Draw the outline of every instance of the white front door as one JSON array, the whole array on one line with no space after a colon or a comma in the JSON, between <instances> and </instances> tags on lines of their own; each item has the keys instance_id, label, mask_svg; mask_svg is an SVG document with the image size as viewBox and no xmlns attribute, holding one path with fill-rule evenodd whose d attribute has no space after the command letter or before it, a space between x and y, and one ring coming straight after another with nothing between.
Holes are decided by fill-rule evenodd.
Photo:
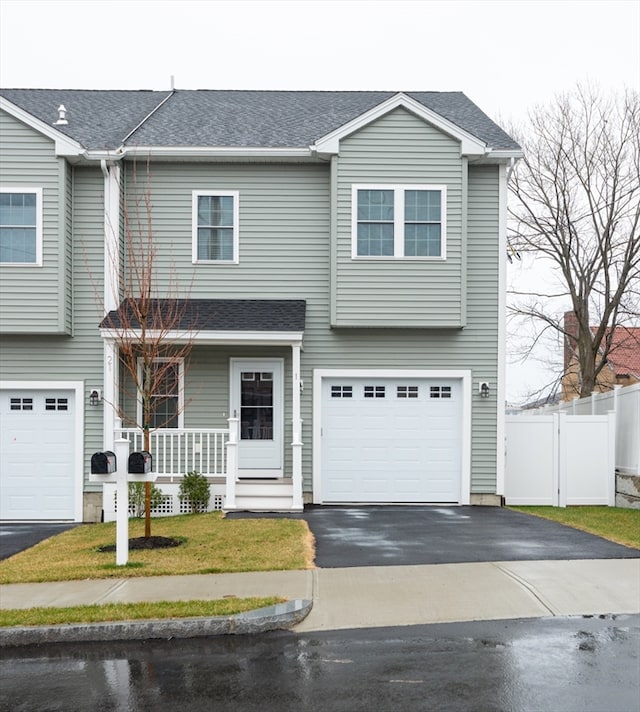
<instances>
[{"instance_id":1,"label":"white front door","mask_svg":"<svg viewBox=\"0 0 640 712\"><path fill-rule=\"evenodd\" d=\"M240 477L283 477L283 362L279 359L231 359L231 414L239 419L238 469Z\"/></svg>"}]
</instances>

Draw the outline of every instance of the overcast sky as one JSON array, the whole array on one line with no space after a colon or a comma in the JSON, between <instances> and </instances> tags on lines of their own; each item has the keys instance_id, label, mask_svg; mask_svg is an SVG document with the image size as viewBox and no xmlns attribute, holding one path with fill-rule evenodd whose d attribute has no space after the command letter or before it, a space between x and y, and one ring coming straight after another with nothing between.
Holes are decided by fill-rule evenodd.
<instances>
[{"instance_id":1,"label":"overcast sky","mask_svg":"<svg viewBox=\"0 0 640 712\"><path fill-rule=\"evenodd\" d=\"M198 0L109 0L0 0L0 86L10 88L169 89L173 77L177 89L460 90L498 122L523 121L528 109L581 82L591 82L608 91L640 86L640 0L449 0L282 0ZM508 397L515 400L546 377L530 364L526 369L509 369Z\"/></svg>"}]
</instances>

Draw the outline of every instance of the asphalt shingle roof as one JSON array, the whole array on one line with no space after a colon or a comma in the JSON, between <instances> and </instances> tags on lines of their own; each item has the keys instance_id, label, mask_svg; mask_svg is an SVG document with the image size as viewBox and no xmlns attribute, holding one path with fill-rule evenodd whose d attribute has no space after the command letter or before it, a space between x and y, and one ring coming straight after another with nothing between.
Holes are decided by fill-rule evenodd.
<instances>
[{"instance_id":1,"label":"asphalt shingle roof","mask_svg":"<svg viewBox=\"0 0 640 712\"><path fill-rule=\"evenodd\" d=\"M158 328L161 324L174 330L213 331L262 331L303 332L305 324L306 301L302 300L238 299L153 299L150 306L148 324L148 328ZM139 328L140 324L133 317L134 310L129 302L123 301L117 310L110 311L100 323L100 328L108 329Z\"/></svg>"},{"instance_id":2,"label":"asphalt shingle roof","mask_svg":"<svg viewBox=\"0 0 640 712\"><path fill-rule=\"evenodd\" d=\"M305 147L392 97L398 92L350 91L274 91L177 90L173 93L153 91L20 89L2 89L0 95L49 125L53 125L58 117L58 105L65 104L69 125L55 127L89 150L114 149L122 145L125 138L168 97L167 101L134 132L126 142L128 146L207 147L253 147L258 148ZM415 100L496 149L518 149L518 144L461 92L404 92Z\"/></svg>"}]
</instances>

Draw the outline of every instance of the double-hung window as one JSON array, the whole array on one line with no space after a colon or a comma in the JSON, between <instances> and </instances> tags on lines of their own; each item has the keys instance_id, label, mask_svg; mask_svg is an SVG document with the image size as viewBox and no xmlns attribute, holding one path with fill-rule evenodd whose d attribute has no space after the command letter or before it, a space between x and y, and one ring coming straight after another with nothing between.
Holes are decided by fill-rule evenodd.
<instances>
[{"instance_id":1,"label":"double-hung window","mask_svg":"<svg viewBox=\"0 0 640 712\"><path fill-rule=\"evenodd\" d=\"M352 197L352 258L431 258L444 259L446 242L446 185L354 185Z\"/></svg>"},{"instance_id":2,"label":"double-hung window","mask_svg":"<svg viewBox=\"0 0 640 712\"><path fill-rule=\"evenodd\" d=\"M40 266L42 262L42 188L0 188L0 264L9 265L31 265Z\"/></svg>"},{"instance_id":3,"label":"double-hung window","mask_svg":"<svg viewBox=\"0 0 640 712\"><path fill-rule=\"evenodd\" d=\"M183 410L184 376L183 359L157 358L150 365L149 373L145 373L144 365L142 359L138 360L139 382L146 391L146 381L149 377L150 385L150 420L149 425L150 429L167 428L183 428ZM143 404L139 399L138 408L138 423L143 424Z\"/></svg>"},{"instance_id":4,"label":"double-hung window","mask_svg":"<svg viewBox=\"0 0 640 712\"><path fill-rule=\"evenodd\" d=\"M193 191L193 262L238 263L238 235L239 195L237 191Z\"/></svg>"}]
</instances>

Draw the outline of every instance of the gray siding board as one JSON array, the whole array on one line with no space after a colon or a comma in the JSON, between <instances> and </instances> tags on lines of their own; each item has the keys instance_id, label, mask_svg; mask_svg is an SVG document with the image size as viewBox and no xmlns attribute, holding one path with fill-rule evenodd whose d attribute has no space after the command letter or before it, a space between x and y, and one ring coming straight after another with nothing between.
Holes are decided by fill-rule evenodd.
<instances>
[{"instance_id":1,"label":"gray siding board","mask_svg":"<svg viewBox=\"0 0 640 712\"><path fill-rule=\"evenodd\" d=\"M4 335L0 352L0 370L3 380L85 381L85 388L103 388L103 346L98 327L103 312L95 293L102 289L103 251L103 183L100 169L75 169L74 194L69 202L73 204L73 213L68 220L73 222L77 238L74 242L72 255L66 257L78 267L73 281L74 319L74 337L52 335L46 337L26 335ZM85 473L88 472L90 454L102 448L102 407L86 407L84 448L85 458ZM99 491L101 486L85 483L85 491Z\"/></svg>"},{"instance_id":2,"label":"gray siding board","mask_svg":"<svg viewBox=\"0 0 640 712\"><path fill-rule=\"evenodd\" d=\"M497 448L496 439L497 404L495 393L498 375L497 355L498 349L498 266L503 256L499 254L498 224L498 168L494 166L469 166L468 265L468 320L477 350L476 380L488 380L492 385L492 398L485 400L476 398L474 405L472 437L472 455L475 465L472 475L472 493L495 493Z\"/></svg>"},{"instance_id":3,"label":"gray siding board","mask_svg":"<svg viewBox=\"0 0 640 712\"><path fill-rule=\"evenodd\" d=\"M151 178L152 220L157 248L157 289L164 297L171 288L190 297L263 298L305 298L307 293L328 292L328 263L326 259L329 207L328 174L324 166L283 165L279 166L214 164L176 165L158 163L153 165ZM239 190L239 264L192 264L192 190ZM129 200L127 209L131 215L135 214L134 200ZM132 183L130 175L126 180L131 189Z\"/></svg>"},{"instance_id":4,"label":"gray siding board","mask_svg":"<svg viewBox=\"0 0 640 712\"><path fill-rule=\"evenodd\" d=\"M69 334L69 323L66 318L68 296L67 273L63 268L66 258L67 247L64 214L65 210L64 179L61 173L63 162L55 157L53 142L4 112L0 112L0 183L7 187L35 187L43 189L43 263L41 267L0 265L0 301L2 305L0 316L0 333L12 333Z\"/></svg>"},{"instance_id":5,"label":"gray siding board","mask_svg":"<svg viewBox=\"0 0 640 712\"><path fill-rule=\"evenodd\" d=\"M458 143L403 109L398 109L342 141L336 171L336 222L332 268L335 274L332 310L332 324L337 327L385 326L390 327L460 327L463 323L462 245L463 177ZM375 184L435 184L447 186L447 260L368 259L352 259L352 185Z\"/></svg>"}]
</instances>

